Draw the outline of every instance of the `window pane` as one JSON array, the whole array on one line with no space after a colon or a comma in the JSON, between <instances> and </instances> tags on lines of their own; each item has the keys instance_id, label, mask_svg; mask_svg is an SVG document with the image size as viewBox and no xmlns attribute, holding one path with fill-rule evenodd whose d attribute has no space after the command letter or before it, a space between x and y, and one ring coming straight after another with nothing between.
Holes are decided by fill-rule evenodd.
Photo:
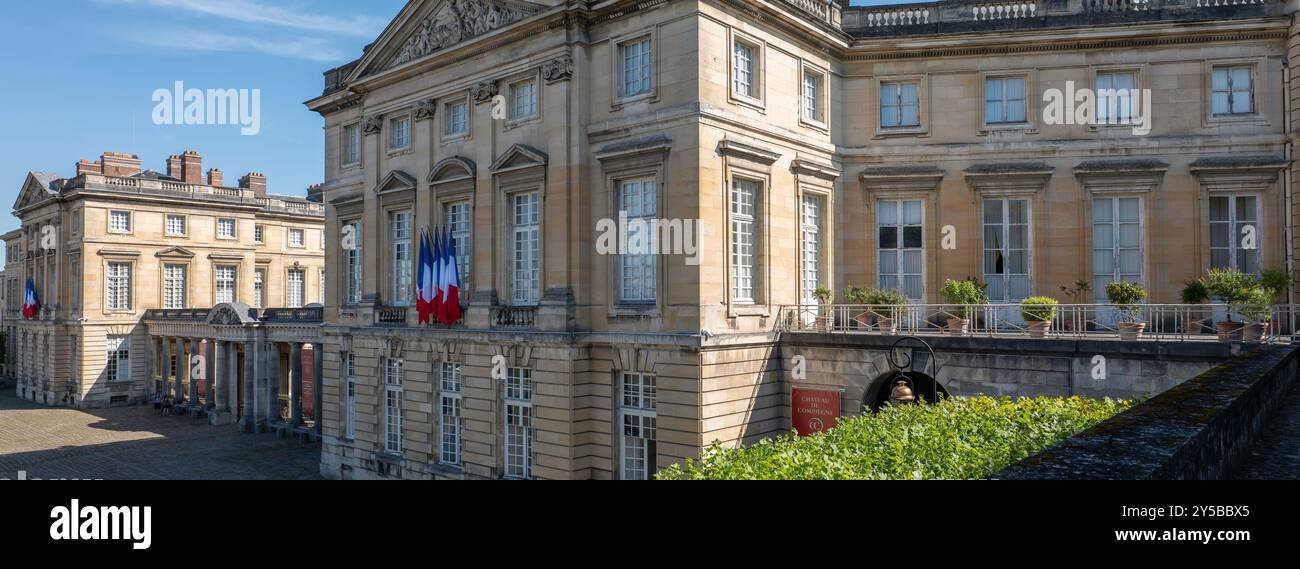
<instances>
[{"instance_id":1,"label":"window pane","mask_svg":"<svg viewBox=\"0 0 1300 569\"><path fill-rule=\"evenodd\" d=\"M898 246L898 227L881 227L879 230L879 247L883 249L896 249Z\"/></svg>"},{"instance_id":2,"label":"window pane","mask_svg":"<svg viewBox=\"0 0 1300 569\"><path fill-rule=\"evenodd\" d=\"M923 245L922 233L922 228L918 226L909 226L904 228L904 241L903 246L906 248L921 248Z\"/></svg>"}]
</instances>

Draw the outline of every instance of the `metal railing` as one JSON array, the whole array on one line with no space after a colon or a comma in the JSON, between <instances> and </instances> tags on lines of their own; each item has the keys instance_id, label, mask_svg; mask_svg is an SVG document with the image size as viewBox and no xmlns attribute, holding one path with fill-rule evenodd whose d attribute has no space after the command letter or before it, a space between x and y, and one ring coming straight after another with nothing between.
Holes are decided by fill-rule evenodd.
<instances>
[{"instance_id":1,"label":"metal railing","mask_svg":"<svg viewBox=\"0 0 1300 569\"><path fill-rule=\"evenodd\" d=\"M1295 305L1144 304L1123 308L1108 304L1059 304L1052 308L1014 304L952 305L929 304L883 305L847 304L782 305L777 322L777 331L896 335L936 335L1111 340L1216 341L1274 342L1291 339L1296 315Z\"/></svg>"}]
</instances>

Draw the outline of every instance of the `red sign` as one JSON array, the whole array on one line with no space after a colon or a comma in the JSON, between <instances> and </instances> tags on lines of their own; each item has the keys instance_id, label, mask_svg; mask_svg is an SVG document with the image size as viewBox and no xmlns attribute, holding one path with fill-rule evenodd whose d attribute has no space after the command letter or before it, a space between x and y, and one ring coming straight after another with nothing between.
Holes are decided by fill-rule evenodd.
<instances>
[{"instance_id":1,"label":"red sign","mask_svg":"<svg viewBox=\"0 0 1300 569\"><path fill-rule=\"evenodd\" d=\"M815 390L795 388L792 392L792 427L802 436L818 433L834 428L840 415L841 403L841 393L837 391Z\"/></svg>"}]
</instances>

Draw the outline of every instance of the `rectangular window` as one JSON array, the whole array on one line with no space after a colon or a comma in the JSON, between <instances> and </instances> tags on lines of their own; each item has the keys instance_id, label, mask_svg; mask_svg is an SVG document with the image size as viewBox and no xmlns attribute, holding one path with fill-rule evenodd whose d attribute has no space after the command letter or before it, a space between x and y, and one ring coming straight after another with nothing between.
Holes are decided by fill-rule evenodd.
<instances>
[{"instance_id":1,"label":"rectangular window","mask_svg":"<svg viewBox=\"0 0 1300 569\"><path fill-rule=\"evenodd\" d=\"M444 122L444 135L450 137L463 135L468 133L469 125L469 104L467 100L461 100L447 104Z\"/></svg>"},{"instance_id":2,"label":"rectangular window","mask_svg":"<svg viewBox=\"0 0 1300 569\"><path fill-rule=\"evenodd\" d=\"M537 84L535 80L528 80L510 84L511 108L511 119L516 120L532 117L537 114Z\"/></svg>"},{"instance_id":3,"label":"rectangular window","mask_svg":"<svg viewBox=\"0 0 1300 569\"><path fill-rule=\"evenodd\" d=\"M292 228L288 230L288 246L294 248L303 248L305 239L303 229L294 229Z\"/></svg>"},{"instance_id":4,"label":"rectangular window","mask_svg":"<svg viewBox=\"0 0 1300 569\"><path fill-rule=\"evenodd\" d=\"M642 234L644 247L619 256L620 301L630 303L655 303L657 290L656 267L657 238L647 230ZM647 229L656 217L657 203L657 183L654 177L619 181L620 209L630 223L643 223Z\"/></svg>"},{"instance_id":5,"label":"rectangular window","mask_svg":"<svg viewBox=\"0 0 1300 569\"><path fill-rule=\"evenodd\" d=\"M299 308L303 307L305 300L305 271L298 269L287 271L286 294L286 306L290 308Z\"/></svg>"},{"instance_id":6,"label":"rectangular window","mask_svg":"<svg viewBox=\"0 0 1300 569\"><path fill-rule=\"evenodd\" d=\"M1002 77L1000 78L986 78L985 90L986 110L985 120L987 124L1007 123L1021 123L1026 122L1026 93L1024 77Z\"/></svg>"},{"instance_id":7,"label":"rectangular window","mask_svg":"<svg viewBox=\"0 0 1300 569\"><path fill-rule=\"evenodd\" d=\"M130 338L125 336L108 336L107 341L105 376L107 382L131 382Z\"/></svg>"},{"instance_id":8,"label":"rectangular window","mask_svg":"<svg viewBox=\"0 0 1300 569\"><path fill-rule=\"evenodd\" d=\"M403 393L403 360L394 358L386 360L385 375L385 395L384 399L385 419L385 449L388 453L400 455L403 448L402 415Z\"/></svg>"},{"instance_id":9,"label":"rectangular window","mask_svg":"<svg viewBox=\"0 0 1300 569\"><path fill-rule=\"evenodd\" d=\"M756 98L755 74L756 70L755 59L756 47L737 40L733 47L733 90L738 94L752 98Z\"/></svg>"},{"instance_id":10,"label":"rectangular window","mask_svg":"<svg viewBox=\"0 0 1300 569\"><path fill-rule=\"evenodd\" d=\"M540 195L536 191L512 195L513 212L512 297L514 305L528 306L537 304L540 294Z\"/></svg>"},{"instance_id":11,"label":"rectangular window","mask_svg":"<svg viewBox=\"0 0 1300 569\"><path fill-rule=\"evenodd\" d=\"M1254 101L1253 66L1238 66L1217 67L1212 70L1212 98L1213 114L1220 115L1254 114Z\"/></svg>"},{"instance_id":12,"label":"rectangular window","mask_svg":"<svg viewBox=\"0 0 1300 569\"><path fill-rule=\"evenodd\" d=\"M391 151L408 149L410 145L410 118L406 116L390 120L389 127L389 150Z\"/></svg>"},{"instance_id":13,"label":"rectangular window","mask_svg":"<svg viewBox=\"0 0 1300 569\"><path fill-rule=\"evenodd\" d=\"M165 226L167 236L185 236L186 232L186 218L182 215L175 215L167 214Z\"/></svg>"},{"instance_id":14,"label":"rectangular window","mask_svg":"<svg viewBox=\"0 0 1300 569\"><path fill-rule=\"evenodd\" d=\"M127 233L131 232L131 213L127 211L110 211L109 216L109 228L110 232L123 233Z\"/></svg>"},{"instance_id":15,"label":"rectangular window","mask_svg":"<svg viewBox=\"0 0 1300 569\"><path fill-rule=\"evenodd\" d=\"M824 122L820 101L821 96L823 89L822 85L823 81L823 77L817 73L809 72L805 72L803 80L803 115L805 119L811 121Z\"/></svg>"},{"instance_id":16,"label":"rectangular window","mask_svg":"<svg viewBox=\"0 0 1300 569\"><path fill-rule=\"evenodd\" d=\"M326 302L326 272L323 268L319 274L319 303L323 306Z\"/></svg>"},{"instance_id":17,"label":"rectangular window","mask_svg":"<svg viewBox=\"0 0 1300 569\"><path fill-rule=\"evenodd\" d=\"M656 472L657 398L656 376L645 374L622 373L620 391L621 396L620 413L620 423L622 431L620 438L620 478L624 480L648 480Z\"/></svg>"},{"instance_id":18,"label":"rectangular window","mask_svg":"<svg viewBox=\"0 0 1300 569\"><path fill-rule=\"evenodd\" d=\"M355 367L355 355L351 352L343 352L342 364L346 385L346 391L344 405L344 425L345 439L355 439L356 382Z\"/></svg>"},{"instance_id":19,"label":"rectangular window","mask_svg":"<svg viewBox=\"0 0 1300 569\"><path fill-rule=\"evenodd\" d=\"M234 239L236 236L236 220L227 218L217 220L217 237L223 239Z\"/></svg>"},{"instance_id":20,"label":"rectangular window","mask_svg":"<svg viewBox=\"0 0 1300 569\"><path fill-rule=\"evenodd\" d=\"M215 270L215 304L234 303L236 298L237 282L237 268L232 266L218 266Z\"/></svg>"},{"instance_id":21,"label":"rectangular window","mask_svg":"<svg viewBox=\"0 0 1300 569\"><path fill-rule=\"evenodd\" d=\"M802 200L801 225L802 258L801 267L801 298L803 303L813 305L819 303L814 293L822 284L822 230L824 203L823 197L814 195L804 195Z\"/></svg>"},{"instance_id":22,"label":"rectangular window","mask_svg":"<svg viewBox=\"0 0 1300 569\"><path fill-rule=\"evenodd\" d=\"M128 263L107 263L106 306L108 310L120 311L131 310L132 304L132 265Z\"/></svg>"},{"instance_id":23,"label":"rectangular window","mask_svg":"<svg viewBox=\"0 0 1300 569\"><path fill-rule=\"evenodd\" d=\"M1234 196L1211 196L1209 205L1210 211L1210 259L1212 268L1236 268L1244 273L1255 274L1260 272L1259 250L1245 238L1252 234L1258 244L1260 234L1259 217L1259 198L1254 195L1236 195Z\"/></svg>"},{"instance_id":24,"label":"rectangular window","mask_svg":"<svg viewBox=\"0 0 1300 569\"><path fill-rule=\"evenodd\" d=\"M258 224L254 226L254 239L255 243L265 243L265 228L262 224Z\"/></svg>"},{"instance_id":25,"label":"rectangular window","mask_svg":"<svg viewBox=\"0 0 1300 569\"><path fill-rule=\"evenodd\" d=\"M462 365L458 363L442 362L439 372L440 440L441 444L440 459L442 464L457 466L461 465L462 445L461 441L462 377Z\"/></svg>"},{"instance_id":26,"label":"rectangular window","mask_svg":"<svg viewBox=\"0 0 1300 569\"><path fill-rule=\"evenodd\" d=\"M187 265L180 265L169 264L164 266L164 288L163 309L180 309L187 308Z\"/></svg>"},{"instance_id":27,"label":"rectangular window","mask_svg":"<svg viewBox=\"0 0 1300 569\"><path fill-rule=\"evenodd\" d=\"M392 254L393 287L392 294L392 300L395 305L407 305L411 299L411 295L413 268L411 240L412 235L411 212L402 212L391 212L389 217L390 239Z\"/></svg>"},{"instance_id":28,"label":"rectangular window","mask_svg":"<svg viewBox=\"0 0 1300 569\"><path fill-rule=\"evenodd\" d=\"M350 239L351 243L345 241L346 285L346 295L344 302L350 305L355 305L361 303L363 277L362 254L362 225L360 221L353 221L344 226L344 240Z\"/></svg>"},{"instance_id":29,"label":"rectangular window","mask_svg":"<svg viewBox=\"0 0 1300 569\"><path fill-rule=\"evenodd\" d=\"M266 269L256 269L254 275L254 307L259 309L266 308L265 303L266 298L265 293Z\"/></svg>"},{"instance_id":30,"label":"rectangular window","mask_svg":"<svg viewBox=\"0 0 1300 569\"><path fill-rule=\"evenodd\" d=\"M342 166L351 166L360 163L361 159L361 130L359 125L354 124L343 127L343 136L341 146L341 152L342 156L340 161Z\"/></svg>"},{"instance_id":31,"label":"rectangular window","mask_svg":"<svg viewBox=\"0 0 1300 569\"><path fill-rule=\"evenodd\" d=\"M919 200L879 200L877 210L878 236L878 288L900 291L914 302L924 302L923 263L923 203Z\"/></svg>"},{"instance_id":32,"label":"rectangular window","mask_svg":"<svg viewBox=\"0 0 1300 569\"><path fill-rule=\"evenodd\" d=\"M757 206L760 188L758 182L747 180L735 179L733 183L731 206L731 249L732 291L733 302L754 304L756 284Z\"/></svg>"},{"instance_id":33,"label":"rectangular window","mask_svg":"<svg viewBox=\"0 0 1300 569\"><path fill-rule=\"evenodd\" d=\"M1018 303L1030 295L1031 271L1031 247L1029 226L1030 206L1027 199L988 199L983 201L984 280L987 285L987 293L992 303L1011 304Z\"/></svg>"},{"instance_id":34,"label":"rectangular window","mask_svg":"<svg viewBox=\"0 0 1300 569\"><path fill-rule=\"evenodd\" d=\"M531 476L532 402L533 384L531 370L522 368L508 368L504 392L505 432L505 476L512 478L526 479Z\"/></svg>"},{"instance_id":35,"label":"rectangular window","mask_svg":"<svg viewBox=\"0 0 1300 569\"><path fill-rule=\"evenodd\" d=\"M1131 71L1126 72L1104 72L1096 74L1096 89L1097 118L1099 124L1131 124L1135 116L1134 100L1131 94L1137 87L1137 74Z\"/></svg>"},{"instance_id":36,"label":"rectangular window","mask_svg":"<svg viewBox=\"0 0 1300 569\"><path fill-rule=\"evenodd\" d=\"M621 96L628 97L649 93L653 90L653 61L652 40L648 37L619 45L622 78L621 85Z\"/></svg>"},{"instance_id":37,"label":"rectangular window","mask_svg":"<svg viewBox=\"0 0 1300 569\"><path fill-rule=\"evenodd\" d=\"M919 114L919 83L913 82L882 82L880 86L880 114L881 128L916 127L920 125Z\"/></svg>"},{"instance_id":38,"label":"rectangular window","mask_svg":"<svg viewBox=\"0 0 1300 569\"><path fill-rule=\"evenodd\" d=\"M446 204L444 208L444 219L450 231L456 252L456 260L460 281L460 287L462 298L470 289L470 285L472 249L472 209L469 201L460 201Z\"/></svg>"},{"instance_id":39,"label":"rectangular window","mask_svg":"<svg viewBox=\"0 0 1300 569\"><path fill-rule=\"evenodd\" d=\"M1139 197L1126 198L1094 198L1093 204L1094 276L1093 289L1095 301L1102 304L1107 303L1106 287L1110 282L1124 282L1143 283L1142 205Z\"/></svg>"}]
</instances>

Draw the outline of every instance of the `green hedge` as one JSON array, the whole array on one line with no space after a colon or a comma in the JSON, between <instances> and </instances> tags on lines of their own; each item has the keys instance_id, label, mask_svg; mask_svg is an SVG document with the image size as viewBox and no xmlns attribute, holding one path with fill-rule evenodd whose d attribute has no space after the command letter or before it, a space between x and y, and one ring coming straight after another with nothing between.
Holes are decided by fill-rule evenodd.
<instances>
[{"instance_id":1,"label":"green hedge","mask_svg":"<svg viewBox=\"0 0 1300 569\"><path fill-rule=\"evenodd\" d=\"M1134 402L1072 398L1014 399L982 397L948 399L937 406L909 405L887 408L878 413L841 419L836 430L804 438L783 435L745 448L725 449L715 443L700 460L690 460L685 467L674 465L657 474L659 479L727 480L736 479L980 479L1130 408Z\"/></svg>"}]
</instances>

